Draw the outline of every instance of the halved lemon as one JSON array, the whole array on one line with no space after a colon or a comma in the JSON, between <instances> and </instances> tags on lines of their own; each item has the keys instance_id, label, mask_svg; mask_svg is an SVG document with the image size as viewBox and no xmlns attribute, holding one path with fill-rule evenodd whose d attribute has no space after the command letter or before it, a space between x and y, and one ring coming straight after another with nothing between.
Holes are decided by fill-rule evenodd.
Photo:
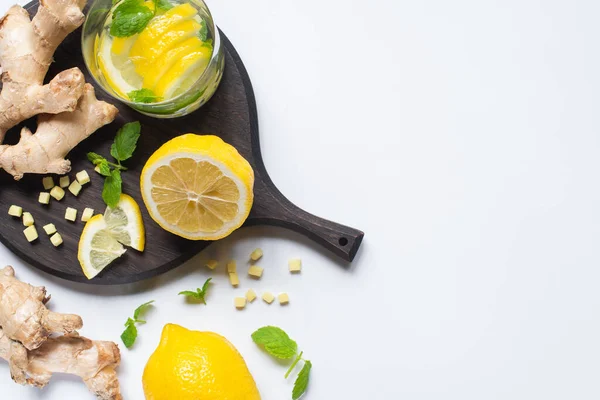
<instances>
[{"instance_id":1,"label":"halved lemon","mask_svg":"<svg viewBox=\"0 0 600 400\"><path fill-rule=\"evenodd\" d=\"M104 215L97 215L91 218L86 224L79 241L78 259L86 278L91 279L97 275L115 260L124 254L126 250L123 245L133 248L143 252L145 244L145 232L139 207L133 198L122 193L118 205L114 208L107 207Z\"/></svg>"},{"instance_id":2,"label":"halved lemon","mask_svg":"<svg viewBox=\"0 0 600 400\"><path fill-rule=\"evenodd\" d=\"M226 143L217 136L207 135L185 134L169 141L159 148L148 160L143 169L140 180L142 196L151 217L164 229L179 236L193 240L215 240L225 237L243 224L249 214L253 201L254 173L250 165L233 146Z\"/></svg>"}]
</instances>

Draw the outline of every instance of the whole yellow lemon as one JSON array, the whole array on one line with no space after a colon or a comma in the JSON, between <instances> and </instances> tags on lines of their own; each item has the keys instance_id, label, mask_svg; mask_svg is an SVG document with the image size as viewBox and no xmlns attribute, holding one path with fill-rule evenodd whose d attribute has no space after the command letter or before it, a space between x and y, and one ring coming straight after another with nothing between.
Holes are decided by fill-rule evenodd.
<instances>
[{"instance_id":1,"label":"whole yellow lemon","mask_svg":"<svg viewBox=\"0 0 600 400\"><path fill-rule=\"evenodd\" d=\"M243 358L233 345L225 338L213 332L192 331L175 324L166 324L163 330L161 340L157 349L151 356L145 368L143 376L143 386L146 400L260 400L260 394Z\"/></svg>"}]
</instances>

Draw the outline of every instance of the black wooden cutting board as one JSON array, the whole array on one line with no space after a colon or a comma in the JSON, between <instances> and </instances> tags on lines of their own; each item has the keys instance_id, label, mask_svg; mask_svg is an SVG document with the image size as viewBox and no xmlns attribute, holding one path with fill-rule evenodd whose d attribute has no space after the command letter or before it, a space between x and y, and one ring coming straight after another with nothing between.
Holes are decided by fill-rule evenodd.
<instances>
[{"instance_id":1,"label":"black wooden cutting board","mask_svg":"<svg viewBox=\"0 0 600 400\"><path fill-rule=\"evenodd\" d=\"M6 173L0 171L0 241L20 257L37 268L64 279L95 284L118 284L134 282L155 276L175 268L208 246L212 242L185 240L162 230L149 216L143 204L139 186L139 176L145 162L152 153L168 140L185 133L214 134L231 144L249 161L255 171L254 204L245 226L258 225L272 225L291 229L309 237L346 261L352 261L365 235L361 231L319 218L300 209L284 197L269 178L261 156L256 105L250 79L240 58L230 42L221 31L225 55L225 70L221 84L213 98L199 110L185 117L166 120L147 117L121 104L115 104L119 109L119 115L113 123L100 129L71 152L67 157L72 163L71 177L80 170L87 170L92 180L76 198L68 192L60 203L52 199L48 207L38 203L39 192L44 190L39 175L27 175L17 183ZM117 129L125 123L138 120L142 125L142 135L133 158L127 161L128 170L122 174L124 192L134 197L141 207L146 231L146 249L142 254L130 249L94 279L88 281L82 272L77 259L78 240L85 224L78 219L85 207L91 207L101 214L105 208L101 195L103 181L84 156L90 151L107 155ZM83 71L88 82L93 83L84 65L80 44L81 31L77 30L66 38L55 54L55 61L47 75L48 81L62 70L76 66ZM33 214L40 239L32 243L27 242L22 231L24 227L20 219L10 217L7 213L10 204L17 204ZM64 244L55 249L41 227L48 223L54 223L64 240ZM77 222L73 223L64 220L66 207L75 207L79 212ZM17 143L20 126L7 133L6 144ZM97 85L96 94L99 99L114 103ZM35 13L37 1L26 6L31 15ZM35 118L23 124L35 130Z\"/></svg>"}]
</instances>

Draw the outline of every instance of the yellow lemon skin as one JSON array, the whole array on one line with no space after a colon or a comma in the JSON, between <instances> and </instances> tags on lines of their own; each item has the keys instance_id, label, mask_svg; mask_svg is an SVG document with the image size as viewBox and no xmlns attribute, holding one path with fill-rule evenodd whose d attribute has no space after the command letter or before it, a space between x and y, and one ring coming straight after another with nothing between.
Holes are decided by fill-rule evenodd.
<instances>
[{"instance_id":1,"label":"yellow lemon skin","mask_svg":"<svg viewBox=\"0 0 600 400\"><path fill-rule=\"evenodd\" d=\"M260 400L260 394L243 358L233 345L223 337L213 332L192 331L175 324L166 324L163 330L161 340L157 348L148 361L143 374L143 387L146 400Z\"/></svg>"}]
</instances>

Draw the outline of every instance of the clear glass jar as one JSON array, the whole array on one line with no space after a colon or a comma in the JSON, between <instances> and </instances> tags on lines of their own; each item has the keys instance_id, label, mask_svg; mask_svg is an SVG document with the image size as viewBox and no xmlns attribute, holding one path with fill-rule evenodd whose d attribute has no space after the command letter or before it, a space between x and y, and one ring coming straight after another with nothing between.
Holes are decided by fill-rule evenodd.
<instances>
[{"instance_id":1,"label":"clear glass jar","mask_svg":"<svg viewBox=\"0 0 600 400\"><path fill-rule=\"evenodd\" d=\"M208 101L215 92L221 80L224 68L224 57L221 39L208 7L202 0L171 0L171 4L179 4L188 3L197 9L199 15L207 24L209 35L213 40L213 51L207 66L199 79L184 92L175 97L163 101L152 103L140 103L131 101L116 93L107 82L98 65L97 42L105 29L109 29L106 22L115 7L112 0L95 0L91 6L82 30L82 52L87 69L96 82L105 92L119 101L144 114L158 118L173 118L186 115L196 110Z\"/></svg>"}]
</instances>

